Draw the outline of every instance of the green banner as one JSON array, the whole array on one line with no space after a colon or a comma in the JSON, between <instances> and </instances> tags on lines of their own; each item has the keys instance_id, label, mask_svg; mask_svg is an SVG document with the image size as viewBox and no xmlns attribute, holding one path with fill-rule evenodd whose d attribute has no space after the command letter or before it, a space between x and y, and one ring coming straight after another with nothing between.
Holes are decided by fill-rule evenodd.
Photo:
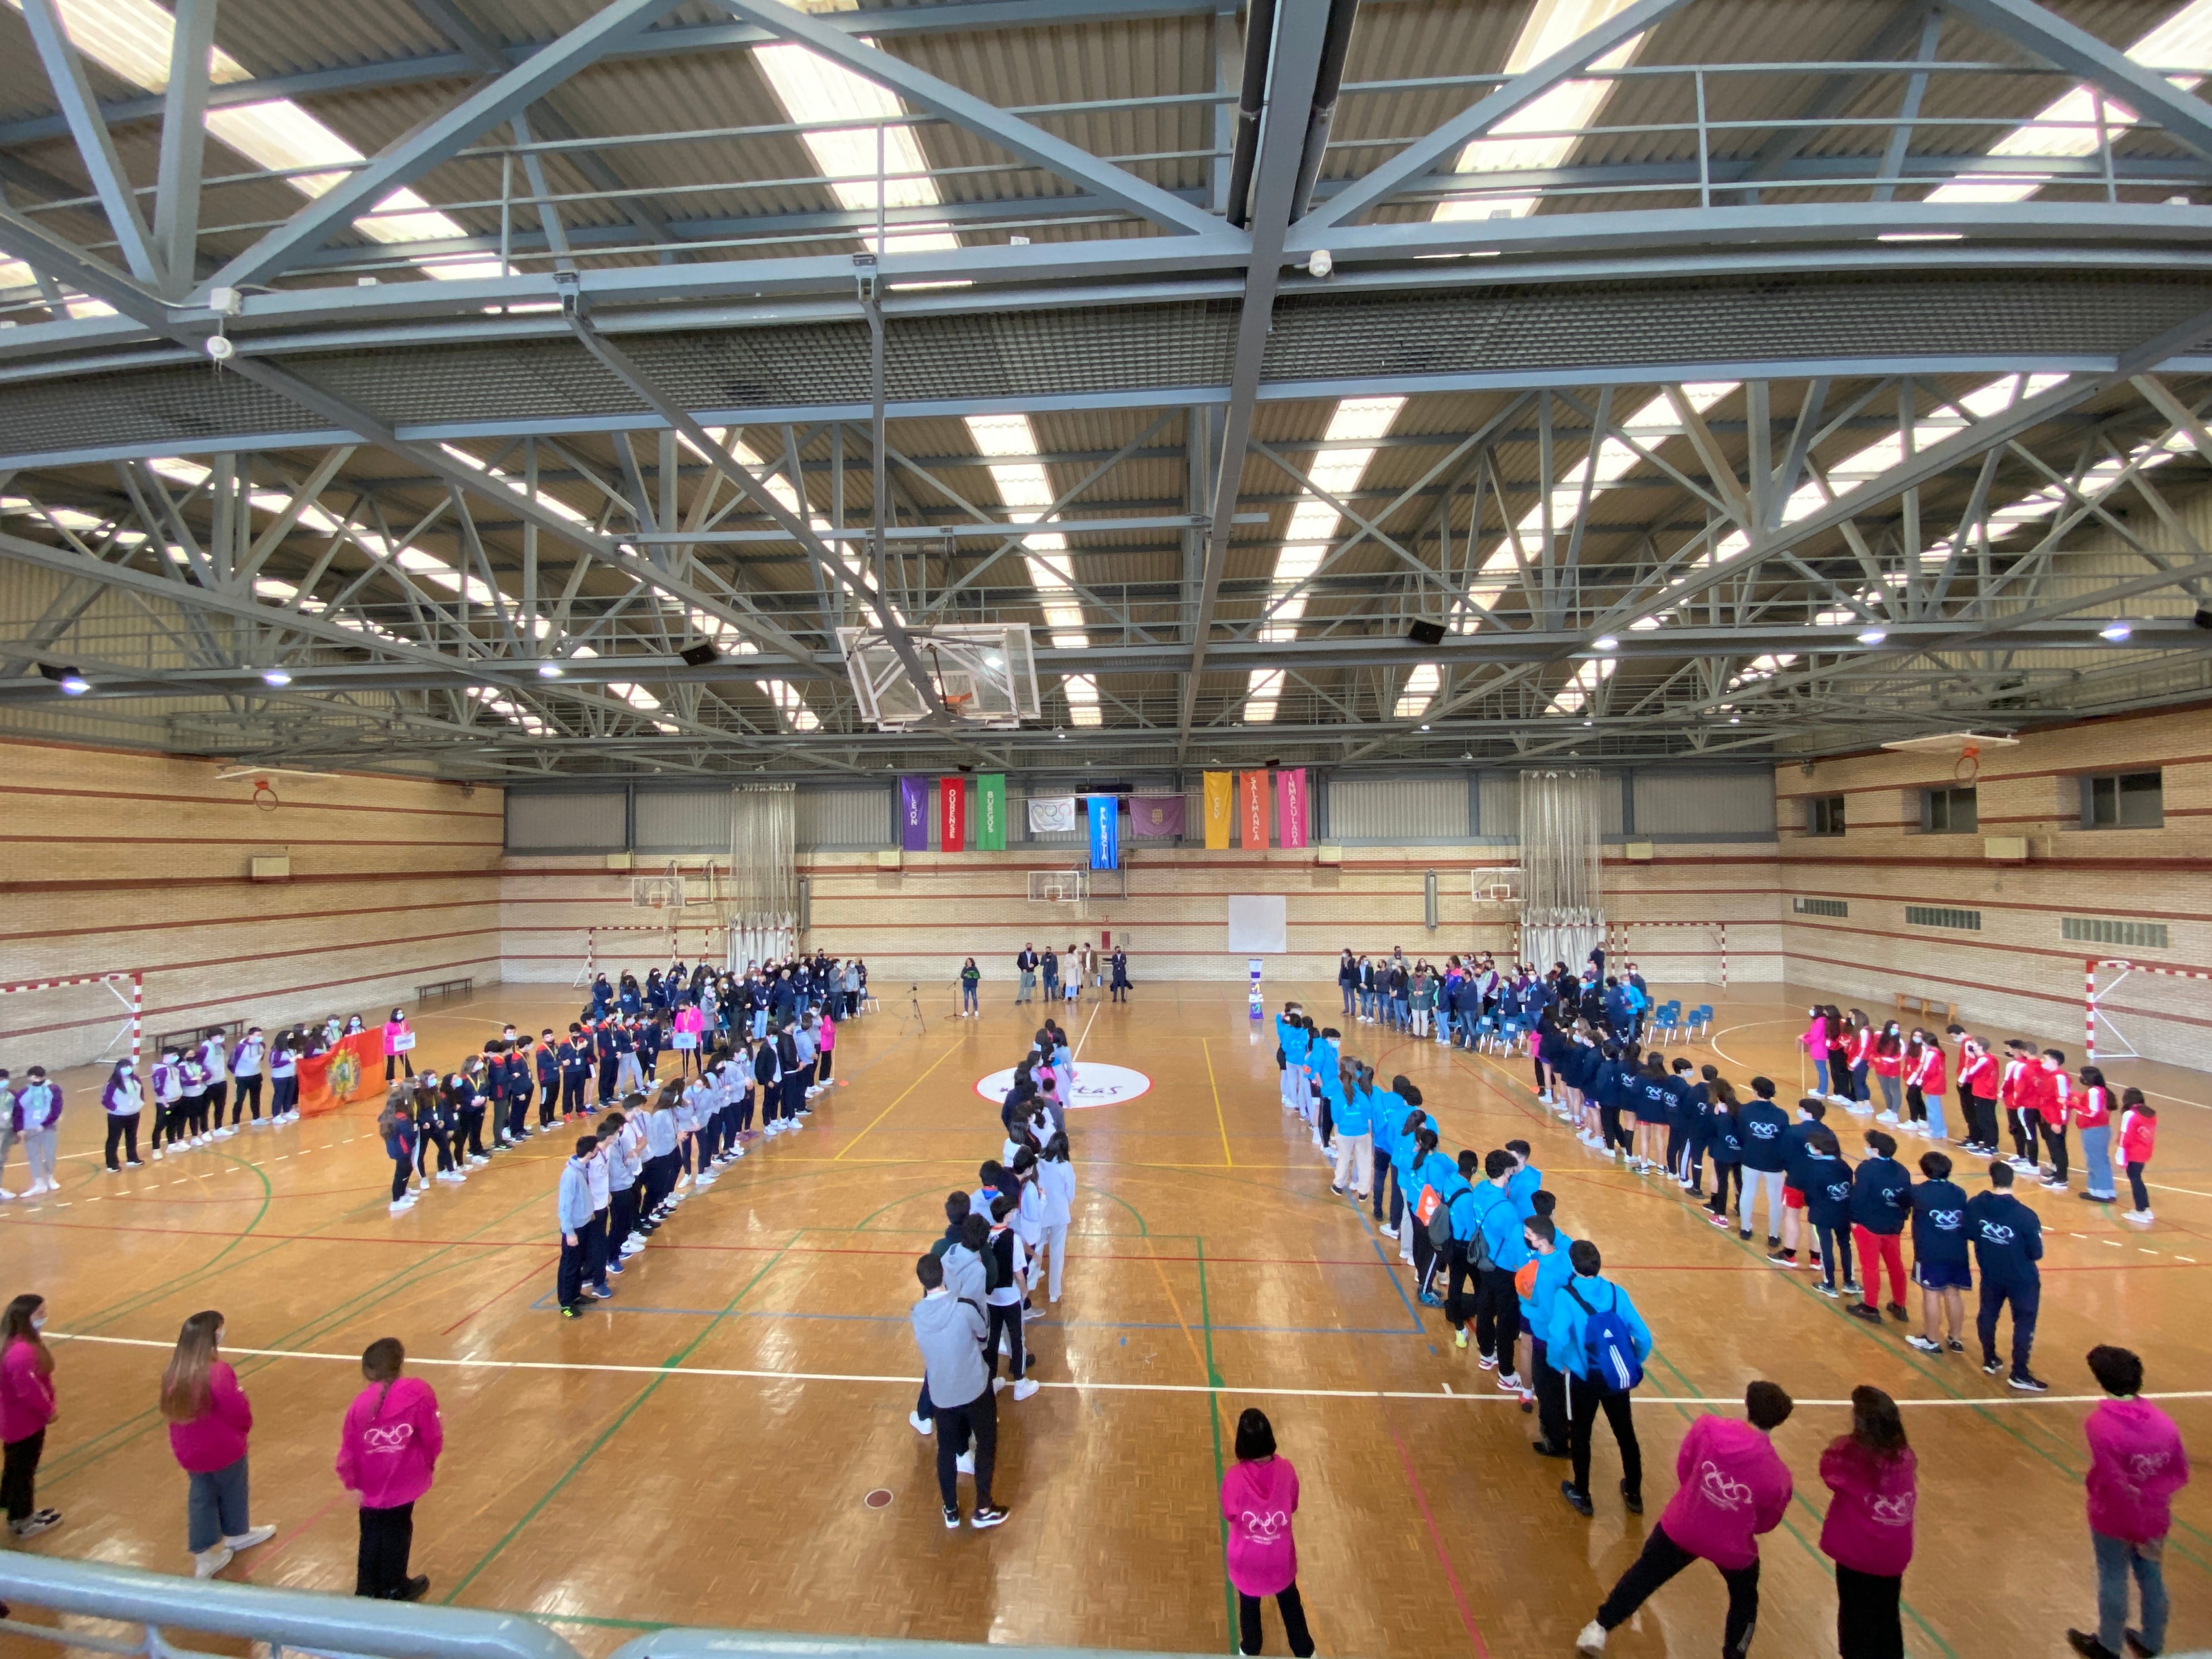
<instances>
[{"instance_id":1,"label":"green banner","mask_svg":"<svg viewBox=\"0 0 2212 1659\"><path fill-rule=\"evenodd\" d=\"M981 851L1004 851L1006 848L1006 778L1004 775L977 775L974 808L973 847Z\"/></svg>"}]
</instances>

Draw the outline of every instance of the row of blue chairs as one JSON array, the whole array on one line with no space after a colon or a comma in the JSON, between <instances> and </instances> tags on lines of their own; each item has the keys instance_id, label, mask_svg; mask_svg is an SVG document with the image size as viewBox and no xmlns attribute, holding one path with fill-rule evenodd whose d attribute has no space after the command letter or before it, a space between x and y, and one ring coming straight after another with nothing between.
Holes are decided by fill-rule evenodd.
<instances>
[{"instance_id":1,"label":"row of blue chairs","mask_svg":"<svg viewBox=\"0 0 2212 1659\"><path fill-rule=\"evenodd\" d=\"M1645 1036L1648 1047L1663 1047L1669 1042L1692 1041L1711 1036L1715 1014L1711 1005L1699 1005L1685 1014L1681 1002L1677 999L1653 1007L1646 1019ZM1476 1026L1476 1047L1483 1052L1511 1053L1522 1047L1531 1025L1520 1018L1485 1015Z\"/></svg>"}]
</instances>

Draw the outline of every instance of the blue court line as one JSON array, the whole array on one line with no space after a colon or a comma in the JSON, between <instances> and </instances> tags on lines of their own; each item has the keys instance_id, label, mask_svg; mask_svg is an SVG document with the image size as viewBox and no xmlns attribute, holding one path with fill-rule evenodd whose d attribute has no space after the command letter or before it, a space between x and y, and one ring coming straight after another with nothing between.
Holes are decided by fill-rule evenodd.
<instances>
[{"instance_id":1,"label":"blue court line","mask_svg":"<svg viewBox=\"0 0 2212 1659\"><path fill-rule=\"evenodd\" d=\"M908 1325L907 1316L876 1316L760 1310L726 1313L726 1317ZM1251 1334L1359 1335L1408 1334L1407 1328L1300 1328L1270 1325L1215 1325L1213 1330ZM1050 1328L1180 1331L1186 1328L1175 1322L1032 1320L1024 1322L1024 1331ZM586 1310L647 1315L713 1316L725 1313L723 1310L622 1304L614 1303L586 1303ZM530 1304L531 1311L550 1311L556 1305L550 1293ZM1422 1334L1417 1319L1413 1334Z\"/></svg>"},{"instance_id":2,"label":"blue court line","mask_svg":"<svg viewBox=\"0 0 2212 1659\"><path fill-rule=\"evenodd\" d=\"M1369 1241L1413 1322L1414 1332L1425 1334L1425 1328L1421 1322L1419 1312L1407 1295L1395 1271L1395 1266L1382 1250L1379 1240L1370 1237Z\"/></svg>"}]
</instances>

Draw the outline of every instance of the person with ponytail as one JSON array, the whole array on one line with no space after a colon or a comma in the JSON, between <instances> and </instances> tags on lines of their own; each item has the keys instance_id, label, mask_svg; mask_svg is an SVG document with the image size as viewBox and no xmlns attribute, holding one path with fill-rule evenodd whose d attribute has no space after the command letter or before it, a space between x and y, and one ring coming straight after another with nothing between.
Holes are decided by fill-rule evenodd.
<instances>
[{"instance_id":1,"label":"person with ponytail","mask_svg":"<svg viewBox=\"0 0 2212 1659\"><path fill-rule=\"evenodd\" d=\"M252 1526L249 1517L247 1439L252 1425L252 1411L231 1365L218 1356L225 1322L220 1311L204 1310L186 1319L160 1387L160 1411L167 1421L172 1452L188 1476L187 1540L198 1577L209 1578L230 1562L235 1553L266 1542L276 1530L271 1525Z\"/></svg>"},{"instance_id":2,"label":"person with ponytail","mask_svg":"<svg viewBox=\"0 0 2212 1659\"><path fill-rule=\"evenodd\" d=\"M1916 1463L1895 1400L1878 1388L1861 1385L1851 1392L1852 1424L1850 1432L1832 1441L1821 1455L1820 1474L1833 1495L1820 1536L1820 1550L1834 1561L1838 1601L1837 1628L1839 1659L1902 1659L1905 1653L1900 1618L1901 1580L1911 1557L1917 1493Z\"/></svg>"},{"instance_id":3,"label":"person with ponytail","mask_svg":"<svg viewBox=\"0 0 2212 1659\"><path fill-rule=\"evenodd\" d=\"M363 1353L361 1369L369 1385L355 1397L344 1415L336 1468L343 1485L360 1499L360 1536L356 1595L375 1599L419 1601L430 1588L428 1576L408 1577L414 1504L430 1488L444 1440L436 1396L428 1383L402 1375L405 1351L398 1338L385 1337L372 1342Z\"/></svg>"},{"instance_id":4,"label":"person with ponytail","mask_svg":"<svg viewBox=\"0 0 2212 1659\"><path fill-rule=\"evenodd\" d=\"M34 1508L36 1470L43 1450L46 1428L58 1418L52 1354L40 1334L46 1320L45 1298L27 1292L15 1297L0 1314L0 1504L4 1504L9 1531L18 1540L31 1538L61 1523L58 1510Z\"/></svg>"}]
</instances>

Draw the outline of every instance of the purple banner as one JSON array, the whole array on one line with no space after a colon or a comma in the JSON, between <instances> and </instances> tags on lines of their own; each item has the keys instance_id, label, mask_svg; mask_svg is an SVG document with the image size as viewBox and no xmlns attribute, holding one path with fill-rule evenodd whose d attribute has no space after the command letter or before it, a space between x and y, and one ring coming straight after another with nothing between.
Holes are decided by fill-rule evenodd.
<instances>
[{"instance_id":1,"label":"purple banner","mask_svg":"<svg viewBox=\"0 0 2212 1659\"><path fill-rule=\"evenodd\" d=\"M918 853L927 850L929 843L929 780L924 777L902 776L899 780L899 816L902 849Z\"/></svg>"},{"instance_id":2,"label":"purple banner","mask_svg":"<svg viewBox=\"0 0 2212 1659\"><path fill-rule=\"evenodd\" d=\"M1176 795L1139 795L1130 798L1131 835L1133 839L1178 839L1185 833L1186 805L1184 796Z\"/></svg>"}]
</instances>

